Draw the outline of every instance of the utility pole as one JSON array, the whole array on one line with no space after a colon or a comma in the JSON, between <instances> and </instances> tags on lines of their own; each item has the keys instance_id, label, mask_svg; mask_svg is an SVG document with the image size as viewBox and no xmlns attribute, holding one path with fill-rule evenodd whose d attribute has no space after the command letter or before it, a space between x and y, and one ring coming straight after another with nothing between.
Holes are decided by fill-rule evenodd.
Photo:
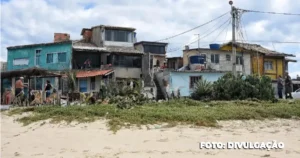
<instances>
[{"instance_id":1,"label":"utility pole","mask_svg":"<svg viewBox=\"0 0 300 158\"><path fill-rule=\"evenodd\" d=\"M237 76L236 69L236 42L235 38L236 24L237 11L235 7L233 6L233 2L234 1L230 0L229 3L231 6L232 22L232 55L233 53L232 60L233 58L232 63L232 72L234 76Z\"/></svg>"},{"instance_id":2,"label":"utility pole","mask_svg":"<svg viewBox=\"0 0 300 158\"><path fill-rule=\"evenodd\" d=\"M194 34L198 36L198 50L200 56L200 34Z\"/></svg>"}]
</instances>

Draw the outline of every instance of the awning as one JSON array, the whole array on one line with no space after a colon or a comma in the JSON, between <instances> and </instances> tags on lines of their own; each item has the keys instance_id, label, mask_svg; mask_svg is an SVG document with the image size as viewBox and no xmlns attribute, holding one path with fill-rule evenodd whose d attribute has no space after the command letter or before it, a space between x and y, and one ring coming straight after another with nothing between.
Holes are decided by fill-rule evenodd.
<instances>
[{"instance_id":1,"label":"awning","mask_svg":"<svg viewBox=\"0 0 300 158\"><path fill-rule=\"evenodd\" d=\"M18 77L25 76L32 77L36 76L37 77L61 77L61 75L57 73L52 72L48 70L36 67L31 68L25 69L24 69L1 72L1 78L5 78Z\"/></svg>"},{"instance_id":2,"label":"awning","mask_svg":"<svg viewBox=\"0 0 300 158\"><path fill-rule=\"evenodd\" d=\"M82 71L77 71L76 74L76 78L84 78L88 77L101 76L105 76L110 74L113 73L113 70L80 70Z\"/></svg>"}]
</instances>

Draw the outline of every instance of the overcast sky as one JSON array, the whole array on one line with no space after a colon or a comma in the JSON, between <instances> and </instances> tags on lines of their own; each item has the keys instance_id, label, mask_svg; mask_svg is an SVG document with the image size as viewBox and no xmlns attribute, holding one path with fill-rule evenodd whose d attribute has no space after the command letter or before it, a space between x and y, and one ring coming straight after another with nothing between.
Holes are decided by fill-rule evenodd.
<instances>
[{"instance_id":1,"label":"overcast sky","mask_svg":"<svg viewBox=\"0 0 300 158\"><path fill-rule=\"evenodd\" d=\"M227 0L1 0L1 52L0 61L7 61L7 51L6 47L10 46L28 44L48 42L52 42L54 32L70 33L72 39L81 39L80 33L82 28L89 28L93 26L102 24L107 25L127 26L136 28L138 42L142 40L153 41L163 39L207 22L229 11L230 7ZM248 13L244 13L241 18L243 31L243 39L241 35L237 36L238 40L253 41L268 41L266 42L255 42L270 49L296 55L296 59L299 63L290 63L289 71L292 77L296 77L300 72L300 44L283 44L268 42L269 41L300 41L300 16L291 16L268 14ZM231 27L227 21L230 17L230 13L217 20L209 24L187 33L178 37L163 41L169 43L167 56L182 56L182 48L187 44L196 39L195 33L203 37L200 41L200 47L208 47L208 43L221 43L231 40ZM300 0L234 0L234 5L239 8L254 10L280 12L299 13ZM189 46L192 47L197 47L197 42Z\"/></svg>"}]
</instances>

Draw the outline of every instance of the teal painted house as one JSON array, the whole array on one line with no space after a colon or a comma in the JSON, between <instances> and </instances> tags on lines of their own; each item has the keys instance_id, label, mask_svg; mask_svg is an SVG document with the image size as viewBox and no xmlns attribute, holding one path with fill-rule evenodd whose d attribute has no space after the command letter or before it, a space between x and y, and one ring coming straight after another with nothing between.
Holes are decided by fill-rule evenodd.
<instances>
[{"instance_id":1,"label":"teal painted house","mask_svg":"<svg viewBox=\"0 0 300 158\"><path fill-rule=\"evenodd\" d=\"M69 69L71 68L72 46L72 41L65 41L61 42L45 43L28 45L16 46L8 47L7 50L8 50L7 65L7 71L36 67L35 66L49 70L55 70L57 71Z\"/></svg>"},{"instance_id":2,"label":"teal painted house","mask_svg":"<svg viewBox=\"0 0 300 158\"><path fill-rule=\"evenodd\" d=\"M193 91L194 87L194 86L200 79L204 79L208 81L212 82L216 81L226 73L227 72L217 72L211 71L213 72L189 71L172 71L170 72L169 81L169 92L174 91L174 94L177 95L177 91L179 88L180 92L180 95L184 97L189 97Z\"/></svg>"}]
</instances>

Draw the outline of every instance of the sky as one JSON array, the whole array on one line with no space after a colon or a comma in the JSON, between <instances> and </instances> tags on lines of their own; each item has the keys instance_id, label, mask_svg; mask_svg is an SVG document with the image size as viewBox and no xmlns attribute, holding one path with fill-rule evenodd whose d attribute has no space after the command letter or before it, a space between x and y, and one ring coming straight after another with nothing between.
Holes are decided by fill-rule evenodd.
<instances>
[{"instance_id":1,"label":"sky","mask_svg":"<svg viewBox=\"0 0 300 158\"><path fill-rule=\"evenodd\" d=\"M103 24L108 25L132 27L136 28L137 37L137 41L155 41L167 38L205 23L231 10L227 0L1 0L1 52L0 61L7 61L7 51L6 47L10 46L39 43L52 42L54 33L69 33L72 40L81 39L81 29ZM270 41L300 42L300 16L292 16L246 12L241 15L240 22L240 30L236 37L239 40L259 44L267 48L281 52L295 55L298 62L289 64L289 70L290 74L294 79L300 72L300 43L286 44L288 43L275 43ZM197 36L196 34L200 34L200 47L207 47L211 43L223 43L232 39L232 30L230 24L230 15L228 12L226 15L210 23L180 36L162 41L169 43L167 50L167 56L182 56L182 50L184 46L194 41L189 47L194 48L198 47ZM243 9L276 12L299 13L300 0L234 0L234 6Z\"/></svg>"}]
</instances>

